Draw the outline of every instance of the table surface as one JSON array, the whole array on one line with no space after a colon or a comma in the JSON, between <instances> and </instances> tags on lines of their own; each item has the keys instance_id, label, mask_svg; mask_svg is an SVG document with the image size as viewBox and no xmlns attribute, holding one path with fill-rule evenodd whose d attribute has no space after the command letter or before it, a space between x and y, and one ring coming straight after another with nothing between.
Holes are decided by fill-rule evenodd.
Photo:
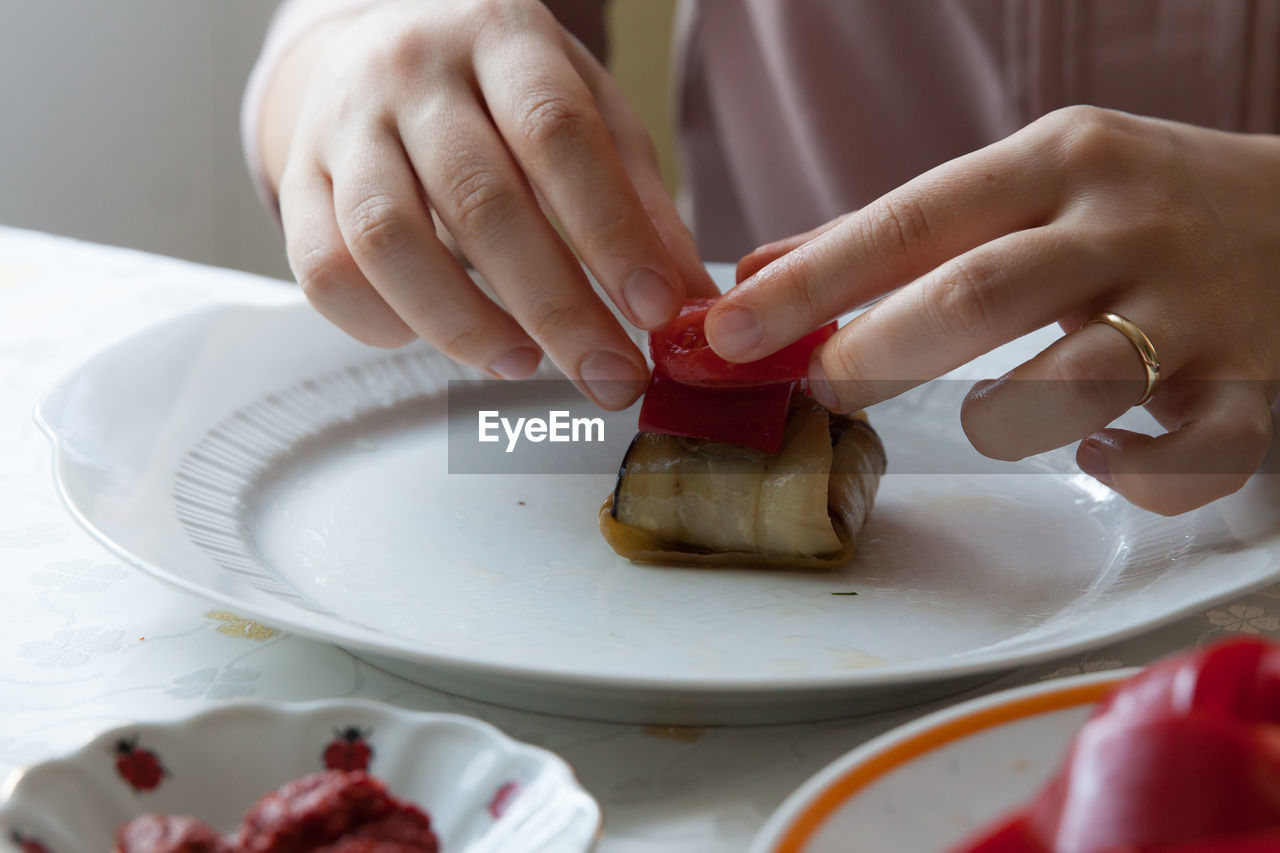
<instances>
[{"instance_id":1,"label":"table surface","mask_svg":"<svg viewBox=\"0 0 1280 853\"><path fill-rule=\"evenodd\" d=\"M47 388L98 350L150 324L218 300L250 299L281 283L249 275L25 231L0 228L0 637L0 774L76 747L98 731L132 721L187 715L208 706L239 699L283 701L358 696L416 709L462 713L486 720L519 739L552 749L568 760L605 810L607 827L600 853L647 851L715 853L743 850L768 815L808 776L865 739L947 703L845 721L768 727L664 728L587 722L534 714L472 702L411 684L354 659L334 646L288 635L172 589L120 563L79 529L60 504L52 485L48 445L33 423L31 410ZM1279 585L1093 653L1022 670L952 700L1044 679L1134 665L1235 632L1280 634Z\"/></svg>"}]
</instances>

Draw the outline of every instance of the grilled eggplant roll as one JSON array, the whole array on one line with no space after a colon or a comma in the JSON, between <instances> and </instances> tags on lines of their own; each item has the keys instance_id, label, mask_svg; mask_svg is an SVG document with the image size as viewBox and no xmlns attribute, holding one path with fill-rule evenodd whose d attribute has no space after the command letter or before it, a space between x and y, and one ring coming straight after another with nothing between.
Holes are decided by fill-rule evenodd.
<instances>
[{"instance_id":1,"label":"grilled eggplant roll","mask_svg":"<svg viewBox=\"0 0 1280 853\"><path fill-rule=\"evenodd\" d=\"M781 449L771 454L730 445L644 432L637 434L623 461L614 493L603 505L599 518L604 537L618 554L639 563L808 568L832 568L851 559L855 538L869 516L886 460L882 442L863 415L834 415L806 398L799 398L789 413Z\"/></svg>"}]
</instances>

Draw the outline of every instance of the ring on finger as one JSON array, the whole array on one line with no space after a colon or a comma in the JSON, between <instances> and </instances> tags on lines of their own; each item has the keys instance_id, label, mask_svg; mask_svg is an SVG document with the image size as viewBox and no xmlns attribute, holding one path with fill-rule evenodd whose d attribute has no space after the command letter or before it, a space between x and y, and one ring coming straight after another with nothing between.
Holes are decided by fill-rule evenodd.
<instances>
[{"instance_id":1,"label":"ring on finger","mask_svg":"<svg viewBox=\"0 0 1280 853\"><path fill-rule=\"evenodd\" d=\"M1143 395L1132 405L1141 406L1148 402L1154 395L1161 380L1159 359L1155 348L1149 337L1133 322L1120 314L1109 312L1101 312L1088 320L1084 325L1099 324L1110 326L1120 332L1132 345L1141 359L1145 373L1146 383Z\"/></svg>"}]
</instances>

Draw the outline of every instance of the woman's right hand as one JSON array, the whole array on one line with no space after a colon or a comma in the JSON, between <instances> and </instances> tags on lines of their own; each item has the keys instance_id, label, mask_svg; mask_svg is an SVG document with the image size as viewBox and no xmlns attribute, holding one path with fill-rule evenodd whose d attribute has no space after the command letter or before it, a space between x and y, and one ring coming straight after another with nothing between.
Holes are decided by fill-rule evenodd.
<instances>
[{"instance_id":1,"label":"woman's right hand","mask_svg":"<svg viewBox=\"0 0 1280 853\"><path fill-rule=\"evenodd\" d=\"M262 137L264 163L278 193L290 264L310 303L358 341L396 347L418 335L452 358L506 379L524 378L535 370L543 351L594 400L608 410L626 407L644 389L648 371L643 356L594 291L549 215L627 319L642 329L661 327L674 317L684 296L716 293L661 181L651 141L604 69L538 0L384 0L317 27L289 52L269 84ZM449 238L492 287L502 307L480 292L446 243Z\"/></svg>"}]
</instances>

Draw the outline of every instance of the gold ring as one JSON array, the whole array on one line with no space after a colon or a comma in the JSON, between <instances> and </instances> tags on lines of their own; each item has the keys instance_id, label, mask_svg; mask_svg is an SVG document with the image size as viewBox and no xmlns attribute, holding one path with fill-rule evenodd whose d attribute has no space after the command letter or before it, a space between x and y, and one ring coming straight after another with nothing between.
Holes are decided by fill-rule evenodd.
<instances>
[{"instance_id":1,"label":"gold ring","mask_svg":"<svg viewBox=\"0 0 1280 853\"><path fill-rule=\"evenodd\" d=\"M1160 364L1154 345L1144 332L1133 322L1121 315L1110 312L1102 312L1089 319L1085 325L1098 324L1108 325L1123 334L1136 350L1143 364L1146 374L1146 385L1143 395L1134 405L1141 406L1148 402L1153 396L1160 382Z\"/></svg>"}]
</instances>

